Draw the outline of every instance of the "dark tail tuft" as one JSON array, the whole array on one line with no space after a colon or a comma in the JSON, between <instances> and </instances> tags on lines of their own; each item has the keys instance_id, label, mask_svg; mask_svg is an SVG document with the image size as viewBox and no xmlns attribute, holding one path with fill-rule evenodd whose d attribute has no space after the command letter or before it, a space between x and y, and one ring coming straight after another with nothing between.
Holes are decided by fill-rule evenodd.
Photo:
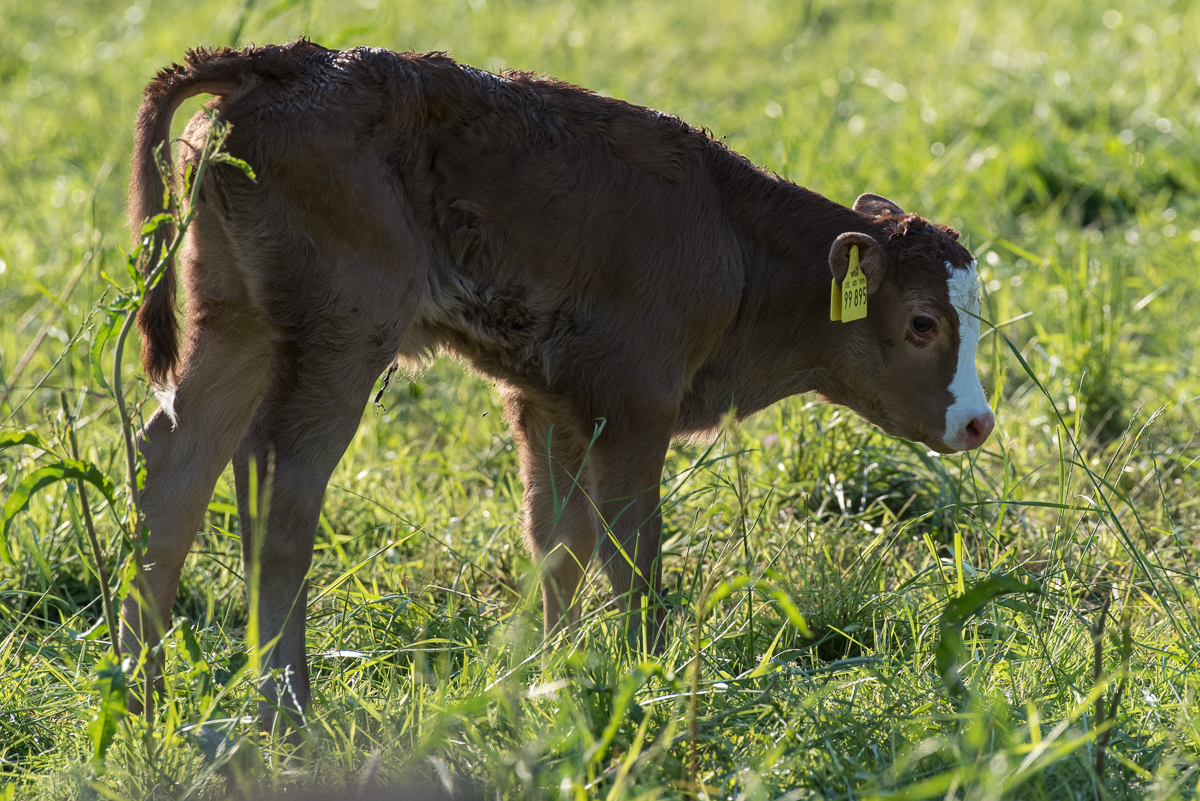
<instances>
[{"instance_id":1,"label":"dark tail tuft","mask_svg":"<svg viewBox=\"0 0 1200 801\"><path fill-rule=\"evenodd\" d=\"M142 337L141 358L144 371L156 387L164 387L174 384L175 370L179 357L179 326L175 313L176 288L174 270L169 267L156 286L148 292L137 316L137 324Z\"/></svg>"}]
</instances>

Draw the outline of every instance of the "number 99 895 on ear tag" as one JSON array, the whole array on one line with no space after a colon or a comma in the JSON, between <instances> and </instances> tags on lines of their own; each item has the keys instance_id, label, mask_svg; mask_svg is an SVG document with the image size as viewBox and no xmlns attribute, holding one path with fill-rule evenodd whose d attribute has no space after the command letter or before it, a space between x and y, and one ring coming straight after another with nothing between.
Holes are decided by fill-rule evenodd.
<instances>
[{"instance_id":1,"label":"number 99 895 on ear tag","mask_svg":"<svg viewBox=\"0 0 1200 801\"><path fill-rule=\"evenodd\" d=\"M830 319L836 321L849 322L865 318L867 314L867 280L859 265L859 257L858 246L852 246L849 255L849 264L845 280L839 283L835 277L831 289L831 302Z\"/></svg>"}]
</instances>

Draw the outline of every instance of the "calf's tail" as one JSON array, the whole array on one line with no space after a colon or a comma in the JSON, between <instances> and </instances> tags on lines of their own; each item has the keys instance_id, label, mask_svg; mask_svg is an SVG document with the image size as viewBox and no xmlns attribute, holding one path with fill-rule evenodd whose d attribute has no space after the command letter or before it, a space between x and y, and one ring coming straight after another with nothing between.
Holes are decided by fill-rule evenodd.
<instances>
[{"instance_id":1,"label":"calf's tail","mask_svg":"<svg viewBox=\"0 0 1200 801\"><path fill-rule=\"evenodd\" d=\"M170 165L170 128L173 115L183 101L197 94L230 95L250 84L254 78L280 78L292 71L297 60L313 50L325 50L303 39L283 47L232 49L195 49L188 52L185 62L161 70L148 85L137 115L128 216L136 244L142 240L142 229L148 220L161 213L175 210L167 208L166 181L174 181L170 169L164 177L154 154L160 148L165 165ZM179 326L175 315L176 287L175 264L168 264L156 285L148 291L136 318L142 340L141 358L144 370L154 385L160 388L173 386L179 355ZM148 275L175 236L174 225L161 225L153 235L148 254L141 262Z\"/></svg>"}]
</instances>

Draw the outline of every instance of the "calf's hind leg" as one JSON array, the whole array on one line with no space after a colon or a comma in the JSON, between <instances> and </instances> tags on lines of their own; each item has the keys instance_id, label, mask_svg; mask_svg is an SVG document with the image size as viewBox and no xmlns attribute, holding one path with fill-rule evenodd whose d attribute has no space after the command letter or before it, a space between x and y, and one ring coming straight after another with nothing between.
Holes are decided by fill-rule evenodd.
<instances>
[{"instance_id":1,"label":"calf's hind leg","mask_svg":"<svg viewBox=\"0 0 1200 801\"><path fill-rule=\"evenodd\" d=\"M367 362L355 354L310 351L278 359L273 382L233 459L246 577L249 582L257 565L258 584L257 599L259 638L264 670L278 671L279 679L264 679L261 689L266 699L260 703L260 719L270 728L276 708L284 709L295 725L309 702L310 691L305 649L307 579L320 512L328 480L357 430L372 387L386 362ZM257 512L266 514L265 526L250 517L250 461L256 465L260 494Z\"/></svg>"},{"instance_id":2,"label":"calf's hind leg","mask_svg":"<svg viewBox=\"0 0 1200 801\"><path fill-rule=\"evenodd\" d=\"M401 348L421 300L429 265L422 234L388 165L360 140L333 135L297 133L297 140L273 156L272 185L288 210L287 223L270 233L270 240L260 251L264 261L260 275L268 311L281 335L272 354L271 385L233 460L247 576L258 559L258 622L260 647L265 647L263 666L284 676L281 685L270 679L261 685L266 700L259 704L262 723L271 725L276 707L283 707L294 721L309 703L309 685L305 654L306 579L326 484L359 424L375 380ZM265 486L269 466L271 490L265 525L250 525L249 466L252 456ZM247 239L262 235L262 228L247 224Z\"/></svg>"},{"instance_id":3,"label":"calf's hind leg","mask_svg":"<svg viewBox=\"0 0 1200 801\"><path fill-rule=\"evenodd\" d=\"M593 448L591 468L601 519L598 555L622 607L627 611L629 644L656 652L663 647L665 616L659 597L662 572L660 545L662 522L660 491L664 461L675 419L672 407L629 401L612 417Z\"/></svg>"},{"instance_id":4,"label":"calf's hind leg","mask_svg":"<svg viewBox=\"0 0 1200 801\"><path fill-rule=\"evenodd\" d=\"M154 647L167 624L185 558L200 526L215 485L259 402L266 381L270 332L253 310L243 309L206 315L192 323L184 351L174 399L175 424L162 408L156 411L140 436L139 447L146 465L146 483L139 500L150 535L143 556L143 570L148 596L140 599L137 587L122 603L120 637L124 654L136 657L144 646ZM146 671L152 678L158 670L156 664Z\"/></svg>"}]
</instances>

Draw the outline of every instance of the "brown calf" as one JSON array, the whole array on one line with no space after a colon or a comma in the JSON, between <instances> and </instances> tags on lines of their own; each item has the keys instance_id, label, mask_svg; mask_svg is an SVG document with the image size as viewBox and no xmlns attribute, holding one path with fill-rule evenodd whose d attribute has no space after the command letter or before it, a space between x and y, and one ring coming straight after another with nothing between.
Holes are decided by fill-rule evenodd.
<instances>
[{"instance_id":1,"label":"brown calf","mask_svg":"<svg viewBox=\"0 0 1200 801\"><path fill-rule=\"evenodd\" d=\"M140 316L145 369L165 399L140 441L148 472L142 506L151 532L144 563L152 595L148 612L168 616L183 563L222 469L233 458L245 552L250 554L248 465L273 466L273 491L261 551L261 642L280 636L266 664L293 673L280 704L303 709L310 695L304 648L306 577L326 483L359 423L375 381L390 364L446 349L463 357L500 387L521 450L526 541L541 565L546 632L579 617L578 589L594 554L634 610L661 580L659 482L671 438L713 430L731 406L743 417L792 394L811 392L848 407L884 430L946 453L980 446L994 424L973 366L978 329L974 261L953 232L868 193L850 209L758 169L707 135L670 116L529 74L494 75L457 64L442 54L415 55L361 48L338 53L301 40L286 46L190 52L186 64L165 70L149 85L138 118L130 219L135 231L162 207L163 187L151 152L168 139L171 116L185 98L202 92L219 96L208 104L233 126L227 149L255 168L256 183L231 166L214 165L204 178L196 219L182 256L187 320L179 350L171 272L152 292ZM870 300L867 318L847 323L830 321L830 276L844 278L852 246L858 246ZM128 653L158 636L127 598L122 637ZM183 164L193 160L209 123L198 114L184 133Z\"/></svg>"}]
</instances>

